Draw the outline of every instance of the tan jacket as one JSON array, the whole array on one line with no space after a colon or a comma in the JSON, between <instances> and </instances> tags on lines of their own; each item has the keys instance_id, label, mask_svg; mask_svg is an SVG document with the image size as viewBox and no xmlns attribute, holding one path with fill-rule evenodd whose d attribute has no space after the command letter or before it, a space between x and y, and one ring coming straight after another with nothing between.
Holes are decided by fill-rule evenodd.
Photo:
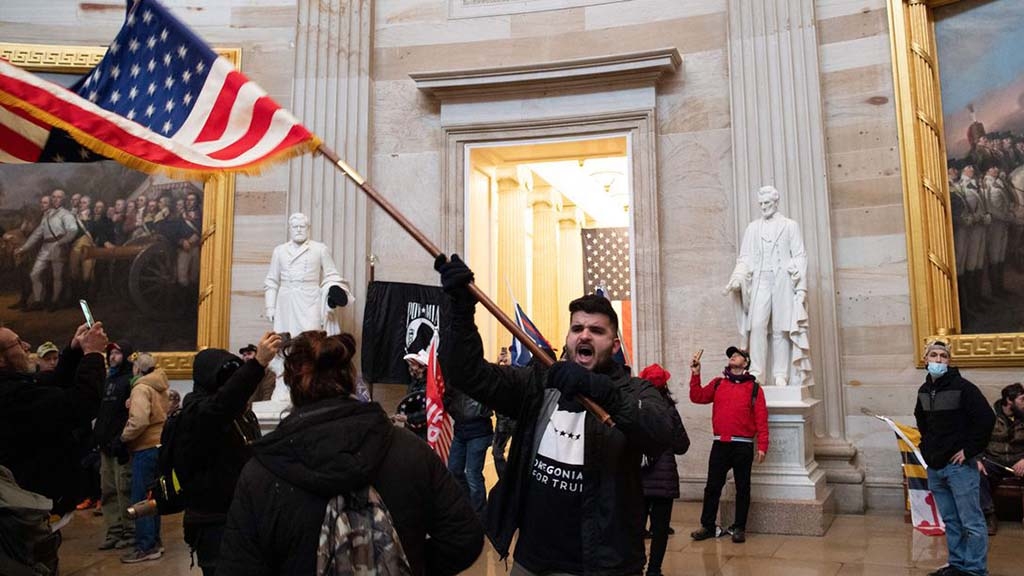
<instances>
[{"instance_id":1,"label":"tan jacket","mask_svg":"<svg viewBox=\"0 0 1024 576\"><path fill-rule=\"evenodd\" d=\"M161 367L141 377L133 385L130 396L129 417L121 438L132 452L159 446L163 427L166 420L170 402L168 393L169 383L166 373Z\"/></svg>"}]
</instances>

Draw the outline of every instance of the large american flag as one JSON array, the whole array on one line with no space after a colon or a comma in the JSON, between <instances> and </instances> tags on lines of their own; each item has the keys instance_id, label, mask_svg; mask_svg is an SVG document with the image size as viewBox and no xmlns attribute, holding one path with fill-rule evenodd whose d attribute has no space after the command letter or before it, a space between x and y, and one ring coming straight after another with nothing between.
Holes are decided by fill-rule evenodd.
<instances>
[{"instance_id":1,"label":"large american flag","mask_svg":"<svg viewBox=\"0 0 1024 576\"><path fill-rule=\"evenodd\" d=\"M450 446L452 442L454 422L452 417L446 412L444 404L445 384L437 357L437 338L433 338L428 351L428 359L426 379L426 401L427 439L430 446L446 464L448 460Z\"/></svg>"},{"instance_id":2,"label":"large american flag","mask_svg":"<svg viewBox=\"0 0 1024 576\"><path fill-rule=\"evenodd\" d=\"M627 366L633 356L630 250L629 227L620 228L596 228L582 229L584 286L586 292L600 295L610 300L619 317L620 330L619 335L622 345L622 351L615 358Z\"/></svg>"},{"instance_id":3,"label":"large american flag","mask_svg":"<svg viewBox=\"0 0 1024 576\"><path fill-rule=\"evenodd\" d=\"M69 91L0 59L0 163L63 162L94 161L109 157L142 171L159 171L181 176L233 171L254 172L264 163L316 149L320 142L289 112L278 105L267 93L216 53L155 0L130 1L125 23L99 64Z\"/></svg>"}]
</instances>

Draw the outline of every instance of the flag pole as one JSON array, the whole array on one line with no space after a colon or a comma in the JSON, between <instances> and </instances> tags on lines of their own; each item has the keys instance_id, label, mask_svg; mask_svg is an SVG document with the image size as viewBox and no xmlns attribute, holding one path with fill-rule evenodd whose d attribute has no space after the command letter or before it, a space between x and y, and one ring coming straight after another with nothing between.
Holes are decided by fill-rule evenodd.
<instances>
[{"instance_id":1,"label":"flag pole","mask_svg":"<svg viewBox=\"0 0 1024 576\"><path fill-rule=\"evenodd\" d=\"M390 216L408 233L434 258L442 254L441 250L434 244L413 224L375 189L351 166L344 161L331 149L322 143L317 150L338 168L364 192L373 202ZM547 354L474 283L470 283L467 287L477 300L516 338L528 348L535 358L549 368L555 361ZM576 400L603 423L614 428L615 424L610 415L599 405L588 397L577 395Z\"/></svg>"}]
</instances>

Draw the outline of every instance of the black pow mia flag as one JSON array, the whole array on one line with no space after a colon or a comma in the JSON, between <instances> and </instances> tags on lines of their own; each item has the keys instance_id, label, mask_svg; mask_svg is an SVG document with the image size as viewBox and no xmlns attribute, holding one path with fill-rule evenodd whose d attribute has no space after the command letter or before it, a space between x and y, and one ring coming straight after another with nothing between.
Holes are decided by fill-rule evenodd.
<instances>
[{"instance_id":1,"label":"black pow mia flag","mask_svg":"<svg viewBox=\"0 0 1024 576\"><path fill-rule=\"evenodd\" d=\"M364 314L361 357L363 379L369 383L393 383L406 384L410 381L407 365L403 358L407 354L428 349L433 338L438 336L442 319L448 316L449 299L440 287L406 283L373 281L369 284Z\"/></svg>"}]
</instances>

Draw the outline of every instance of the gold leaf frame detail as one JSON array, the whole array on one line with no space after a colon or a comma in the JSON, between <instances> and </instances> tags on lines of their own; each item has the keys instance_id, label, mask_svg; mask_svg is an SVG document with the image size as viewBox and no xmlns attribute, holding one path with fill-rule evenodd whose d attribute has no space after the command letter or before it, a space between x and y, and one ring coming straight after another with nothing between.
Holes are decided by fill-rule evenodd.
<instances>
[{"instance_id":1,"label":"gold leaf frame detail","mask_svg":"<svg viewBox=\"0 0 1024 576\"><path fill-rule=\"evenodd\" d=\"M922 352L926 343L937 338L949 342L956 365L972 367L1024 366L1024 333L962 334L958 300L951 212L946 174L946 153L935 29L934 8L957 3L961 0L887 0L904 196L912 322L917 351ZM918 355L918 365L923 365L923 359Z\"/></svg>"},{"instance_id":2,"label":"gold leaf frame detail","mask_svg":"<svg viewBox=\"0 0 1024 576\"><path fill-rule=\"evenodd\" d=\"M217 178L209 178L204 183L203 237L200 260L199 300L197 330L197 350L162 352L154 353L160 367L164 368L171 379L191 379L193 359L196 351L211 347L226 348L229 340L231 266L216 263L230 263L232 259L235 175L227 175ZM106 47L5 43L0 41L0 56L13 64L34 72L83 74L91 70L105 54ZM241 49L219 49L215 52L231 61L238 69L241 65Z\"/></svg>"}]
</instances>

